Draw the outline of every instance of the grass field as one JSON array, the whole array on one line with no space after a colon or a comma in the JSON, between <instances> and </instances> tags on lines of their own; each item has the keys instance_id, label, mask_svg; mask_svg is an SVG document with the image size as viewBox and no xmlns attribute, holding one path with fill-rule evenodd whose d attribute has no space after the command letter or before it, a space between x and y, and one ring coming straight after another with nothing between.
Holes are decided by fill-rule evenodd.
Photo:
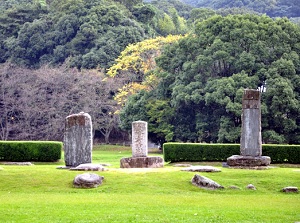
<instances>
[{"instance_id":1,"label":"grass field","mask_svg":"<svg viewBox=\"0 0 300 223\"><path fill-rule=\"evenodd\" d=\"M286 194L280 191L283 187L290 186L300 187L300 170L299 166L278 165L267 170L247 170L223 168L221 163L199 163L203 165L214 165L223 171L216 173L199 173L225 186L225 190L211 191L194 187L190 182L195 173L182 171L180 167L175 167L171 164L166 164L164 168L150 169L119 169L119 158L132 156L130 149L117 146L101 146L95 148L93 152L93 163L110 163L109 170L104 172L93 172L105 177L103 184L97 188L91 189L80 189L72 187L72 182L75 176L84 172L56 169L56 167L64 165L63 159L56 163L36 163L32 166L22 166L0 165L3 169L0 173L0 222L116 222L120 223L127 222L161 222L165 223L184 222L276 222L300 222L300 194ZM251 183L256 186L257 191L247 190L246 186ZM239 186L240 190L227 189L232 185ZM161 156L161 154L150 154L148 156Z\"/></svg>"}]
</instances>

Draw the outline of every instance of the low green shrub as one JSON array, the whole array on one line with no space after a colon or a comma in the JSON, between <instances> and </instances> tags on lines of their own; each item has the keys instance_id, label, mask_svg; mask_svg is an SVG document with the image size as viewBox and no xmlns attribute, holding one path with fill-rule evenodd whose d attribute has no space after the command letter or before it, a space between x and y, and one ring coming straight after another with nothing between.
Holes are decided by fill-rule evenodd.
<instances>
[{"instance_id":1,"label":"low green shrub","mask_svg":"<svg viewBox=\"0 0 300 223\"><path fill-rule=\"evenodd\" d=\"M62 146L62 142L46 141L0 141L0 160L7 161L21 162L22 161L31 161L48 162L58 161L61 157Z\"/></svg>"},{"instance_id":2,"label":"low green shrub","mask_svg":"<svg viewBox=\"0 0 300 223\"><path fill-rule=\"evenodd\" d=\"M263 155L271 157L272 164L273 163L283 163L300 164L300 145L283 145L269 144L265 144L267 145L263 145L262 150L263 148Z\"/></svg>"},{"instance_id":3,"label":"low green shrub","mask_svg":"<svg viewBox=\"0 0 300 223\"><path fill-rule=\"evenodd\" d=\"M163 146L164 156L164 160L167 162L193 161L225 161L230 156L234 154L239 154L239 144L213 144L191 143L165 143Z\"/></svg>"},{"instance_id":4,"label":"low green shrub","mask_svg":"<svg viewBox=\"0 0 300 223\"><path fill-rule=\"evenodd\" d=\"M197 161L226 161L229 156L240 154L240 144L213 144L191 143L165 143L163 146L164 156L164 160L167 162ZM262 155L271 157L272 163L285 163L300 164L300 145L275 145L267 144L262 146Z\"/></svg>"}]
</instances>

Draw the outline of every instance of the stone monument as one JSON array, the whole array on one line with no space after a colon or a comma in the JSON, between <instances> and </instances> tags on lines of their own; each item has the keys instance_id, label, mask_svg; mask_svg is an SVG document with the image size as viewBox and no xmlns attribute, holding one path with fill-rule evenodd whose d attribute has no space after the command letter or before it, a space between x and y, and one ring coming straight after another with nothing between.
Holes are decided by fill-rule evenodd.
<instances>
[{"instance_id":1,"label":"stone monument","mask_svg":"<svg viewBox=\"0 0 300 223\"><path fill-rule=\"evenodd\" d=\"M75 167L81 164L87 163L91 163L92 159L92 124L91 117L88 113L81 112L78 114L73 114L66 117L65 125L64 144L64 149L65 165L68 167Z\"/></svg>"},{"instance_id":2,"label":"stone monument","mask_svg":"<svg viewBox=\"0 0 300 223\"><path fill-rule=\"evenodd\" d=\"M164 163L163 159L160 157L148 157L148 123L143 121L136 121L132 123L132 157L124 158L123 157L120 161L120 167L123 168L154 168L163 167Z\"/></svg>"},{"instance_id":3,"label":"stone monument","mask_svg":"<svg viewBox=\"0 0 300 223\"><path fill-rule=\"evenodd\" d=\"M242 105L242 126L240 148L240 155L234 155L228 158L227 159L227 165L235 167L253 167L268 166L271 161L270 157L262 156L262 148L261 125L261 106L260 97L261 99L260 91L251 89L245 89L244 91Z\"/></svg>"},{"instance_id":4,"label":"stone monument","mask_svg":"<svg viewBox=\"0 0 300 223\"><path fill-rule=\"evenodd\" d=\"M147 157L148 155L148 123L143 121L137 121L132 123L132 157Z\"/></svg>"}]
</instances>

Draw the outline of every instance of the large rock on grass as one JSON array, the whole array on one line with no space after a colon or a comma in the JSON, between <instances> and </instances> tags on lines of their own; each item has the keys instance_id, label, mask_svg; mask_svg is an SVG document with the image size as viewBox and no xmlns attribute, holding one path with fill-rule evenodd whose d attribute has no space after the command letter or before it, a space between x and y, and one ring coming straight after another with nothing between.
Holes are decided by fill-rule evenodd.
<instances>
[{"instance_id":1,"label":"large rock on grass","mask_svg":"<svg viewBox=\"0 0 300 223\"><path fill-rule=\"evenodd\" d=\"M77 175L73 181L73 183L74 187L81 188L95 188L102 184L104 177L93 173L83 173L85 174L81 174Z\"/></svg>"},{"instance_id":2,"label":"large rock on grass","mask_svg":"<svg viewBox=\"0 0 300 223\"><path fill-rule=\"evenodd\" d=\"M223 186L208 178L207 177L201 176L197 174L192 178L192 180L191 181L193 185L194 185L201 188L212 190L220 189L224 189L224 187Z\"/></svg>"}]
</instances>

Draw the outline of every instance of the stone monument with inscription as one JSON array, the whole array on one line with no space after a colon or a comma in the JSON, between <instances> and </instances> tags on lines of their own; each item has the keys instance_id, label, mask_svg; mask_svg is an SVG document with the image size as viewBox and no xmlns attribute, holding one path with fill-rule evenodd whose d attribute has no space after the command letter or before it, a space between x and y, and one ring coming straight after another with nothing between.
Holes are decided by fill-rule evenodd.
<instances>
[{"instance_id":1,"label":"stone monument with inscription","mask_svg":"<svg viewBox=\"0 0 300 223\"><path fill-rule=\"evenodd\" d=\"M64 144L64 151L65 163L66 167L75 167L81 164L88 163L92 163L92 125L91 116L87 113L81 112L78 114L73 114L66 117L65 125Z\"/></svg>"},{"instance_id":2,"label":"stone monument with inscription","mask_svg":"<svg viewBox=\"0 0 300 223\"><path fill-rule=\"evenodd\" d=\"M147 122L141 121L137 121L132 123L132 157L147 157L148 155L148 126Z\"/></svg>"},{"instance_id":3,"label":"stone monument with inscription","mask_svg":"<svg viewBox=\"0 0 300 223\"><path fill-rule=\"evenodd\" d=\"M132 123L132 157L122 158L120 161L120 167L123 168L157 168L162 167L164 166L164 162L162 158L160 157L148 157L148 123L143 121L136 121Z\"/></svg>"},{"instance_id":4,"label":"stone monument with inscription","mask_svg":"<svg viewBox=\"0 0 300 223\"><path fill-rule=\"evenodd\" d=\"M268 166L271 161L270 157L266 156L262 156L262 148L261 125L261 106L260 97L261 99L260 91L251 89L245 89L244 91L242 105L242 125L240 147L240 155L234 155L228 158L227 159L227 165L235 167L255 167Z\"/></svg>"}]
</instances>

